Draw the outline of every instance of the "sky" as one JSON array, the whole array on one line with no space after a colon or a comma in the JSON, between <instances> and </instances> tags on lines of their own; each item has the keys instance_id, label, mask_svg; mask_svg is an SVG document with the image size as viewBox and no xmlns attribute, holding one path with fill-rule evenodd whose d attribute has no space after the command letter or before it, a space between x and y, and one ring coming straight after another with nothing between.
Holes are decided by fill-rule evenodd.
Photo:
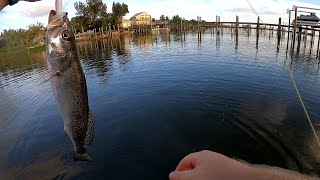
<instances>
[{"instance_id":1,"label":"sky","mask_svg":"<svg viewBox=\"0 0 320 180\"><path fill-rule=\"evenodd\" d=\"M197 16L201 16L203 20L210 21L215 21L216 15L220 16L221 21L234 21L237 14L241 22L257 22L257 16L251 8L247 1L249 1L261 19L263 23L277 23L280 16L284 22L288 22L287 8L291 9L293 5L308 7L319 8L320 10L320 0L122 0L124 1L115 0L115 2L126 3L129 8L129 13L124 17L128 19L136 13L144 11L151 15L154 18L159 19L160 15L164 14L170 17L178 15L187 19L197 19ZM33 3L21 1L17 4L13 6L6 6L0 13L0 33L5 29L14 29L25 28L29 25L38 22L43 23L46 27L47 23L47 18L50 10L55 8L55 0L41 0L43 1L33 2ZM63 11L68 12L70 20L75 15L74 3L78 1L85 2L85 0L63 0ZM103 0L103 2L107 4L108 12L111 12L112 4L113 1L109 0ZM317 13L320 18L320 11Z\"/></svg>"}]
</instances>

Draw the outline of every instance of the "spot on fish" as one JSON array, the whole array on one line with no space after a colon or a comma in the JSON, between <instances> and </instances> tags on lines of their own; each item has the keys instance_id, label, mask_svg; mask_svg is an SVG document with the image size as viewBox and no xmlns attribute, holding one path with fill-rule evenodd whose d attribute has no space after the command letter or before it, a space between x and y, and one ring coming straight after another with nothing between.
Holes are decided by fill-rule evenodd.
<instances>
[{"instance_id":1,"label":"spot on fish","mask_svg":"<svg viewBox=\"0 0 320 180\"><path fill-rule=\"evenodd\" d=\"M90 145L92 143L94 134L94 121L91 111L89 111L88 118L87 130L84 144L86 145Z\"/></svg>"}]
</instances>

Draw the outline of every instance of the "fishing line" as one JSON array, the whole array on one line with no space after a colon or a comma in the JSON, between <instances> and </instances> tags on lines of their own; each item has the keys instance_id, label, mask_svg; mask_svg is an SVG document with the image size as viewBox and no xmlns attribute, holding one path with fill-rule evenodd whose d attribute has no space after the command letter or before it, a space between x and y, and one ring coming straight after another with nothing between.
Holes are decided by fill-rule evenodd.
<instances>
[{"instance_id":1,"label":"fishing line","mask_svg":"<svg viewBox=\"0 0 320 180\"><path fill-rule=\"evenodd\" d=\"M250 0L246 0L248 4L249 4L251 8L254 12L256 15L256 16L260 17L261 22L264 24L262 19L261 18L255 10L254 8L249 1Z\"/></svg>"},{"instance_id":2,"label":"fishing line","mask_svg":"<svg viewBox=\"0 0 320 180\"><path fill-rule=\"evenodd\" d=\"M311 120L308 112L304 104L304 101L303 101L299 91L297 87L296 83L291 70L289 66L289 64L287 64L287 68L289 73L295 89L301 104L304 110L306 116L310 125L314 135L316 139L319 146L320 148L320 142L318 136Z\"/></svg>"},{"instance_id":3,"label":"fishing line","mask_svg":"<svg viewBox=\"0 0 320 180\"><path fill-rule=\"evenodd\" d=\"M298 97L300 101L302 108L303 106L304 111L309 123L314 135L318 145L320 148L320 142L316 131L310 117L308 112L306 108L303 100L301 96L297 86L293 75L291 70L289 66L289 64L287 64L287 68L293 84L296 91ZM247 2L250 6L256 15L259 16L258 14L253 7L249 1L250 0L246 0ZM261 21L263 22L262 19Z\"/></svg>"}]
</instances>

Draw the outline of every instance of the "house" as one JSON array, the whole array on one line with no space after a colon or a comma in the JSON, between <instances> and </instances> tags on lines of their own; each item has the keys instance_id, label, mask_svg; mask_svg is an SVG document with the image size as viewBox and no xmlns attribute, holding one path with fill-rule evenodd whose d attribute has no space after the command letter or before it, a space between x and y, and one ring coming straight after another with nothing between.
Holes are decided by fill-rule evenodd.
<instances>
[{"instance_id":1,"label":"house","mask_svg":"<svg viewBox=\"0 0 320 180\"><path fill-rule=\"evenodd\" d=\"M124 19L122 21L122 28L127 29L132 26L132 24L130 20Z\"/></svg>"},{"instance_id":2,"label":"house","mask_svg":"<svg viewBox=\"0 0 320 180\"><path fill-rule=\"evenodd\" d=\"M138 13L131 17L130 20L133 26L134 25L150 25L151 23L151 16L145 12L142 12Z\"/></svg>"}]
</instances>

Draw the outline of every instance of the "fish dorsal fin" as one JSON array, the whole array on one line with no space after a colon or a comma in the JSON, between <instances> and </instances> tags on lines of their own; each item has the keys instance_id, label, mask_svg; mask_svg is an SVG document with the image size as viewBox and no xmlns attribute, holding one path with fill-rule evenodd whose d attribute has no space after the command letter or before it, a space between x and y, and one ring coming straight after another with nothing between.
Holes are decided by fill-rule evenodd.
<instances>
[{"instance_id":1,"label":"fish dorsal fin","mask_svg":"<svg viewBox=\"0 0 320 180\"><path fill-rule=\"evenodd\" d=\"M91 112L89 109L88 122L86 136L85 138L84 145L86 145L86 146L91 144L93 140L94 132L94 120Z\"/></svg>"}]
</instances>

